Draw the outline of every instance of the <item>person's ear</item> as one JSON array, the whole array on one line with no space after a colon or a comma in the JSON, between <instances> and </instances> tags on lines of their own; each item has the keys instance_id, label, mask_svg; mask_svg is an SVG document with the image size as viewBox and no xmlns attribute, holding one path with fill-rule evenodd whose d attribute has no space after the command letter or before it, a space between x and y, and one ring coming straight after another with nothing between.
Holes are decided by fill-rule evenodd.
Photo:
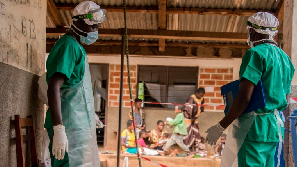
<instances>
[{"instance_id":1,"label":"person's ear","mask_svg":"<svg viewBox=\"0 0 300 169\"><path fill-rule=\"evenodd\" d=\"M252 28L250 36L251 41L255 41L256 35L257 37L257 33L252 27L251 30Z\"/></svg>"}]
</instances>

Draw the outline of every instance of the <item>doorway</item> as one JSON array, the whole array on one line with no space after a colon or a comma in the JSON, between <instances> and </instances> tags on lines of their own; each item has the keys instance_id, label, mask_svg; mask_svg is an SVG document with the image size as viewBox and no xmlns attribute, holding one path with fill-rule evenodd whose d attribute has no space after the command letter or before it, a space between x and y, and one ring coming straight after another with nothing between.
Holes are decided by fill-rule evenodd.
<instances>
[{"instance_id":1,"label":"doorway","mask_svg":"<svg viewBox=\"0 0 300 169\"><path fill-rule=\"evenodd\" d=\"M103 124L103 128L99 128L99 127L96 128L97 136L97 140L98 146L105 146L106 128L107 106L108 108L107 104L108 90L107 92L108 86L108 75L109 69L108 71L109 65L107 64L91 64L89 65L90 71L92 84L94 100L94 104L95 112L98 116L100 120Z\"/></svg>"}]
</instances>

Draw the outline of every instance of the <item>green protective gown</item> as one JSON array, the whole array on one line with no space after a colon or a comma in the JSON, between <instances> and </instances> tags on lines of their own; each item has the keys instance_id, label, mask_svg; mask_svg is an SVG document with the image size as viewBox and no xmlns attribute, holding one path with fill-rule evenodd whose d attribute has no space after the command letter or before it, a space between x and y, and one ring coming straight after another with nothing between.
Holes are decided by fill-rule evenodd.
<instances>
[{"instance_id":1,"label":"green protective gown","mask_svg":"<svg viewBox=\"0 0 300 169\"><path fill-rule=\"evenodd\" d=\"M287 106L286 95L290 93L292 81L295 69L289 57L278 47L270 44L265 43L248 50L243 57L240 69L240 81L244 78L252 82L256 85L261 78L263 84L266 102L266 106L253 112L241 115L240 117L233 122L229 129L221 164L221 167L228 167L235 166L244 167L248 166L259 167L274 167L274 156L277 144L283 140L284 132L282 120L278 112L284 110Z\"/></svg>"},{"instance_id":2,"label":"green protective gown","mask_svg":"<svg viewBox=\"0 0 300 169\"><path fill-rule=\"evenodd\" d=\"M284 130L281 117L279 117L278 111L273 111L276 110L283 111L287 106L286 94L290 94L291 86L291 81L292 81L295 69L289 57L278 47L270 44L265 43L248 50L243 58L240 70L240 79L244 78L249 80L256 85L261 78L263 84L266 101L266 105L264 108L256 110L257 116L256 116L240 149L238 155L238 163L240 167L274 167L274 156L278 142L283 140Z\"/></svg>"},{"instance_id":3,"label":"green protective gown","mask_svg":"<svg viewBox=\"0 0 300 169\"><path fill-rule=\"evenodd\" d=\"M61 95L61 108L63 125L65 126L67 138L69 142L68 153L65 153L65 156L63 160L59 160L55 159L52 153L53 133L53 125L49 110L47 113L45 125L47 129L50 141L49 148L51 159L51 165L54 167L61 167L65 166L76 167L100 167L100 162L96 137L96 124L94 116L94 104L92 88L88 60L83 48L79 43L69 35L65 35L64 41L58 42L57 47L50 52L57 53L57 52L62 54L54 57L57 57L68 65L62 64L52 71L51 71L47 77L47 82L53 71L60 72L66 75L68 79L64 84L60 91ZM51 60L56 60L52 58L47 58L50 59L49 64L53 66ZM77 80L81 79L78 83L74 82L77 74ZM82 77L80 76L80 72L84 72ZM80 71L80 67L85 69ZM77 70L73 69L77 66ZM76 61L69 61L73 59ZM81 64L83 60L84 65ZM74 64L72 68L72 63Z\"/></svg>"}]
</instances>

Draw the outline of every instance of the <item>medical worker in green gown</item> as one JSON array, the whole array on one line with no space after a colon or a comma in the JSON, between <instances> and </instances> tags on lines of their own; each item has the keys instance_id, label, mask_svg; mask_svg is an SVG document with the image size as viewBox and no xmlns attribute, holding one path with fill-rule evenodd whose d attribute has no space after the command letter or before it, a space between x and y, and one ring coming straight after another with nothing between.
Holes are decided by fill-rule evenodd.
<instances>
[{"instance_id":1,"label":"medical worker in green gown","mask_svg":"<svg viewBox=\"0 0 300 169\"><path fill-rule=\"evenodd\" d=\"M88 60L84 49L82 43L89 45L95 42L98 38L98 29L103 21L105 21L105 10L95 3L91 1L84 1L76 6L73 13L73 22L70 29L54 45L49 54L46 64L47 71L46 78L48 85L48 98L49 108L46 117L45 124L50 140L49 149L51 156L51 165L55 167L61 166L68 167L88 166L95 167L100 167L100 162L96 137L96 126L93 95Z\"/></svg>"},{"instance_id":2,"label":"medical worker in green gown","mask_svg":"<svg viewBox=\"0 0 300 169\"><path fill-rule=\"evenodd\" d=\"M278 143L283 140L283 125L282 120L278 113L286 108L288 104L288 94L290 94L291 84L295 69L288 55L281 50L273 39L277 32L276 28L279 24L278 19L272 14L265 12L259 12L249 17L247 22L248 36L248 44L251 49L247 50L242 60L239 75L240 84L238 93L225 117L216 125L211 127L207 131L207 141L210 145L215 144L225 129L231 124L229 129L222 159L221 166L258 167L273 167L275 151ZM266 103L265 107L252 112L241 115L249 104L255 85L262 80Z\"/></svg>"}]
</instances>

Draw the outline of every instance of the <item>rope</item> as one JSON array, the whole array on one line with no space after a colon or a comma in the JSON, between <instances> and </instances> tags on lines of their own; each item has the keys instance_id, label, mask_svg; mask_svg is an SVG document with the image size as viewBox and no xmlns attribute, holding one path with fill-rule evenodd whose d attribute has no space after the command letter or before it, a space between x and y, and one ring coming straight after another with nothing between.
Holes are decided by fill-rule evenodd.
<instances>
[{"instance_id":1,"label":"rope","mask_svg":"<svg viewBox=\"0 0 300 169\"><path fill-rule=\"evenodd\" d=\"M142 158L153 163L162 167L169 167L163 164L161 164L155 161L145 157L141 156L141 158Z\"/></svg>"},{"instance_id":2,"label":"rope","mask_svg":"<svg viewBox=\"0 0 300 169\"><path fill-rule=\"evenodd\" d=\"M133 119L134 132L135 136L135 142L137 151L137 155L139 163L139 167L143 167L141 165L141 160L140 158L138 145L136 137L136 131L135 122L133 106L132 93L131 87L130 74L129 58L128 43L127 31L126 14L126 0L123 0L124 10L124 25L125 29L124 27L125 32L124 33L126 44L126 57L127 63L128 79L129 89L131 105L131 110L133 111L131 111ZM123 73L122 71L121 73Z\"/></svg>"}]
</instances>

